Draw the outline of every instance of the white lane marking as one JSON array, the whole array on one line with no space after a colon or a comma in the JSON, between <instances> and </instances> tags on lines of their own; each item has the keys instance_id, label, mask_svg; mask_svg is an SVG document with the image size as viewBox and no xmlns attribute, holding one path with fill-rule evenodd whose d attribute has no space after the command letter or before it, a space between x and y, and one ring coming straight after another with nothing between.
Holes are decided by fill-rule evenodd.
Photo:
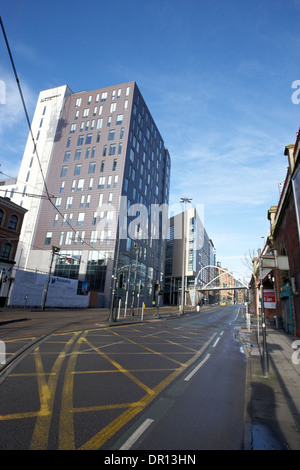
<instances>
[{"instance_id":1,"label":"white lane marking","mask_svg":"<svg viewBox=\"0 0 300 470\"><path fill-rule=\"evenodd\" d=\"M120 450L129 450L138 439L154 421L153 419L147 418L142 424L130 437L120 448Z\"/></svg>"},{"instance_id":2,"label":"white lane marking","mask_svg":"<svg viewBox=\"0 0 300 470\"><path fill-rule=\"evenodd\" d=\"M210 355L211 354L207 354L206 356L191 372L184 380L185 381L189 381L194 374L200 369L205 362L209 359Z\"/></svg>"},{"instance_id":3,"label":"white lane marking","mask_svg":"<svg viewBox=\"0 0 300 470\"><path fill-rule=\"evenodd\" d=\"M213 345L213 347L216 347L217 344L220 339L220 338L219 336Z\"/></svg>"}]
</instances>

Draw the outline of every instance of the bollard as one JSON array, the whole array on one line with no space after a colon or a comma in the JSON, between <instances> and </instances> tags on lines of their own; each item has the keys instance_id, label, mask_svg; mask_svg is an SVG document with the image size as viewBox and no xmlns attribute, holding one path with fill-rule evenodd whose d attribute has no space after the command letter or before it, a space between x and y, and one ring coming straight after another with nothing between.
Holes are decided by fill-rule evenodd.
<instances>
[{"instance_id":1,"label":"bollard","mask_svg":"<svg viewBox=\"0 0 300 470\"><path fill-rule=\"evenodd\" d=\"M246 317L247 327L248 333L250 330L250 314L248 313L246 313Z\"/></svg>"},{"instance_id":2,"label":"bollard","mask_svg":"<svg viewBox=\"0 0 300 470\"><path fill-rule=\"evenodd\" d=\"M118 306L118 316L117 317L119 321L120 318L120 313L121 303L121 299L119 299Z\"/></svg>"},{"instance_id":3,"label":"bollard","mask_svg":"<svg viewBox=\"0 0 300 470\"><path fill-rule=\"evenodd\" d=\"M143 301L142 306L141 321L143 321L144 311L145 305Z\"/></svg>"},{"instance_id":4,"label":"bollard","mask_svg":"<svg viewBox=\"0 0 300 470\"><path fill-rule=\"evenodd\" d=\"M0 340L0 365L5 365L6 363L6 347L4 342Z\"/></svg>"}]
</instances>

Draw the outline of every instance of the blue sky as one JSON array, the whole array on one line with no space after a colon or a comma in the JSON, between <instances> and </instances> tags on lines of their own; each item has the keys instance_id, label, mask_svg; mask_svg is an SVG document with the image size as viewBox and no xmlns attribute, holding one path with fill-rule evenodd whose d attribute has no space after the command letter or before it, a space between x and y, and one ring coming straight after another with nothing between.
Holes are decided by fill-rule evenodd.
<instances>
[{"instance_id":1,"label":"blue sky","mask_svg":"<svg viewBox=\"0 0 300 470\"><path fill-rule=\"evenodd\" d=\"M218 260L231 271L247 272L243 259L248 253L261 247L268 232L267 210L278 202L278 181L284 181L288 162L284 154L285 146L295 142L300 123L300 104L292 103L292 83L300 78L300 37L299 32L300 0L158 0L72 1L10 0L1 6L1 13L29 113L32 118L39 91L66 84L74 91L89 90L135 80L156 122L171 156L172 164L170 205L177 204L182 196L192 198L193 205L204 204L204 227L216 246ZM0 154L1 172L14 177L18 172L28 133L27 124L3 38L1 33L0 44L0 78L6 85L6 103L0 106Z\"/></svg>"}]
</instances>

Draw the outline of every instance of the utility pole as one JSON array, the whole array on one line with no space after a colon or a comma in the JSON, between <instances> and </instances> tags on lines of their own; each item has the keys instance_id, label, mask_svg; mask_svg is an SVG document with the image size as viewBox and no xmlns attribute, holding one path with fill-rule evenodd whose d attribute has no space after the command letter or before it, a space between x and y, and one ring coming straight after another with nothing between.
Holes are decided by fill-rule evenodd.
<instances>
[{"instance_id":1,"label":"utility pole","mask_svg":"<svg viewBox=\"0 0 300 470\"><path fill-rule=\"evenodd\" d=\"M55 254L59 253L60 249L60 248L53 246L52 247L52 252L50 266L46 283L44 291L43 299L42 304L42 309L45 310L45 307L47 296L49 284L51 274L52 266Z\"/></svg>"},{"instance_id":2,"label":"utility pole","mask_svg":"<svg viewBox=\"0 0 300 470\"><path fill-rule=\"evenodd\" d=\"M183 222L183 248L182 269L182 274L181 305L181 310L180 314L183 315L184 313L185 290L185 261L186 235L186 225L185 221L186 215L186 209L187 203L190 203L192 199L188 198L184 197L186 198L181 198L180 203L184 203Z\"/></svg>"}]
</instances>

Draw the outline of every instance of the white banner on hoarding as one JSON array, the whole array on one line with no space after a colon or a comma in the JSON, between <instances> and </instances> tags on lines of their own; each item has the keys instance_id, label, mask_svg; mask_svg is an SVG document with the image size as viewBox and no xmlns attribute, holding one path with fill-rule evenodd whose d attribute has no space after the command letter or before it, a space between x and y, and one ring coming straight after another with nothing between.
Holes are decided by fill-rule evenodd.
<instances>
[{"instance_id":1,"label":"white banner on hoarding","mask_svg":"<svg viewBox=\"0 0 300 470\"><path fill-rule=\"evenodd\" d=\"M72 279L56 277L51 275L47 295L46 307L61 307L65 308L76 307L89 307L89 292L88 283ZM9 304L12 306L32 306L36 307L42 305L44 291L47 279L47 275L38 273L18 270L15 277Z\"/></svg>"}]
</instances>

